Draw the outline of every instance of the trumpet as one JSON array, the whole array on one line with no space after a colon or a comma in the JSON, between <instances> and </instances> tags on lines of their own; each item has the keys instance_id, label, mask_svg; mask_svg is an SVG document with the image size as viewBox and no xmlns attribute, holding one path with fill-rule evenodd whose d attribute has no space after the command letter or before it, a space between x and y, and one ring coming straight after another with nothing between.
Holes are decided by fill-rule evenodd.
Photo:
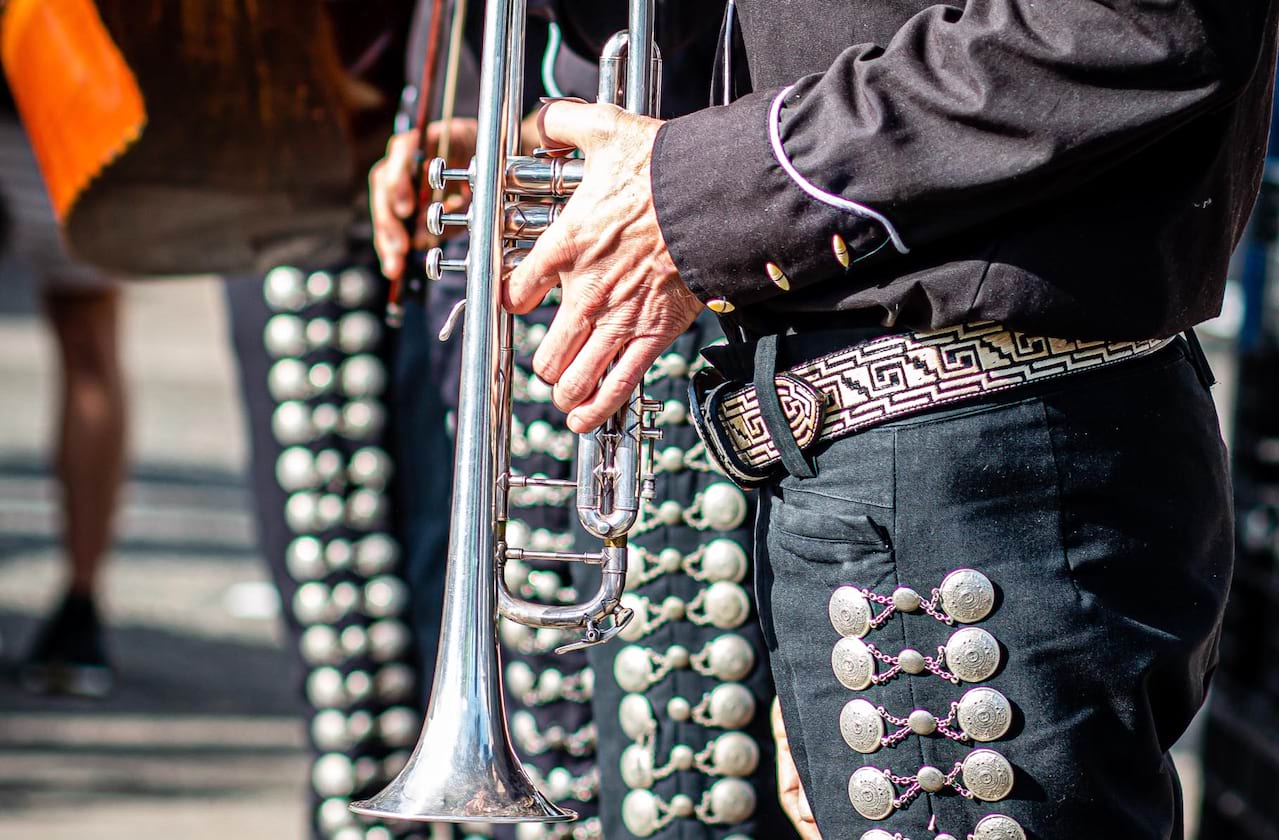
<instances>
[{"instance_id":1,"label":"trumpet","mask_svg":"<svg viewBox=\"0 0 1279 840\"><path fill-rule=\"evenodd\" d=\"M467 214L448 214L436 203L427 212L427 226L438 235L452 225L466 225L471 244L466 259L447 261L438 248L427 254L427 276L437 280L443 271L466 271L466 297L450 315L442 339L462 317L462 364L455 445L454 486L440 643L429 708L416 748L400 774L378 795L350 806L361 815L404 820L501 823L567 821L578 816L551 803L532 783L511 746L506 722L497 639L497 614L530 626L580 630L580 639L559 649L559 653L609 641L632 617L620 604L626 576L628 532L637 521L643 500L653 494L652 442L661 435L648 420L662 405L645 398L640 385L624 407L596 431L579 436L575 481L512 475L510 446L514 319L501 309L501 280L552 221L583 176L583 161L539 154L519 155L526 0L488 0L485 9L476 152L468 169L449 169L440 157L429 163L428 180L436 191L457 180L470 183L473 199ZM653 39L654 0L631 0L627 29L610 38L600 59L599 99L645 115L656 113L661 59ZM575 488L575 504L584 528L603 543L594 553L535 551L509 546L506 537L510 490L534 486ZM577 605L551 605L522 600L510 591L503 578L504 563L516 560L583 562L601 567L601 580L595 596Z\"/></svg>"}]
</instances>

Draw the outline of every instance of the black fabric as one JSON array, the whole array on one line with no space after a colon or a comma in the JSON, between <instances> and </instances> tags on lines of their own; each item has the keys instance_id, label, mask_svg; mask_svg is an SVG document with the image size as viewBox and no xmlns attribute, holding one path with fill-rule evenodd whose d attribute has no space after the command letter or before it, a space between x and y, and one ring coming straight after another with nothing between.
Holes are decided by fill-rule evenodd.
<instances>
[{"instance_id":1,"label":"black fabric","mask_svg":"<svg viewBox=\"0 0 1279 840\"><path fill-rule=\"evenodd\" d=\"M1228 258L1250 209L1260 173L1273 75L1277 4L1272 0L1123 2L988 0L943 5L917 0L792 0L784 5L742 0L737 5L754 93L725 108L712 108L669 122L659 134L652 171L657 212L667 243L686 282L704 299L723 297L781 328L833 321L830 311L871 310L884 322L922 329L988 318L1030 333L1078 338L1135 339L1170 335L1217 313ZM781 169L768 140L768 110L779 90L793 84L780 116L780 138L797 171L818 188L882 212L901 234L909 254L894 249L882 224L815 200ZM848 243L853 266L845 272L834 255L830 238L838 232ZM765 273L765 260L781 266L792 290L783 293Z\"/></svg>"},{"instance_id":2,"label":"black fabric","mask_svg":"<svg viewBox=\"0 0 1279 840\"><path fill-rule=\"evenodd\" d=\"M811 466L800 449L790 429L778 396L775 379L777 371L778 336L770 335L762 338L758 345L755 362L755 370L753 379L763 421L777 447L783 464L790 475L803 478L811 478L815 476Z\"/></svg>"},{"instance_id":3,"label":"black fabric","mask_svg":"<svg viewBox=\"0 0 1279 840\"><path fill-rule=\"evenodd\" d=\"M1018 820L1031 840L1182 840L1181 803L1175 771L1167 754L1202 701L1217 652L1217 638L1231 571L1232 521L1225 458L1212 403L1188 358L1187 345L1179 342L1158 354L1042 387L884 426L838 441L816 454L817 478L787 480L762 494L757 549L760 610L792 749L823 837L857 837L874 828L917 840L942 832L967 837L981 816L1000 813ZM985 684L1003 693L1014 707L1012 730L991 744L961 744L942 737L913 735L867 756L853 751L840 736L839 714L845 704L859 696L901 717L925 708L941 719L971 685L954 685L926 672L854 692L835 680L831 648L840 639L826 612L834 589L849 584L883 596L908 585L927 598L947 573L962 566L983 572L997 588L994 610L975 625L991 633L1001 645L1001 667ZM1011 796L988 804L948 792L921 796L880 822L861 818L850 805L849 775L864 765L911 777L925 764L947 771L976 746L1000 752L1015 769ZM932 656L955 629L922 612L896 614L864 638L891 656L908 647Z\"/></svg>"}]
</instances>

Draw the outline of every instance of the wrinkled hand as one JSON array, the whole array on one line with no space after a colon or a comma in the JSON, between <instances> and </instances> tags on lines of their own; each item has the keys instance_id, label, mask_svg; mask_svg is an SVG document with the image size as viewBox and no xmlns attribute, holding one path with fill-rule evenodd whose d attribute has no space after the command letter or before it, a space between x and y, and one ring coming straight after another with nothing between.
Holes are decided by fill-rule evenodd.
<instances>
[{"instance_id":1,"label":"wrinkled hand","mask_svg":"<svg viewBox=\"0 0 1279 840\"><path fill-rule=\"evenodd\" d=\"M419 144L419 132L415 129L394 135L388 143L386 155L371 169L369 177L370 203L374 232L374 246L380 261L383 274L390 279L400 279L410 247L410 240L406 222L416 210L417 197L414 193L414 162ZM447 125L450 132L449 167L466 167L473 156L477 132L476 119L456 118L448 123L434 122L427 126L427 150L436 149ZM464 191L450 193L444 197L445 212L462 212L470 201ZM417 240L411 246L421 249L435 244L435 240L424 229L417 232Z\"/></svg>"},{"instance_id":2,"label":"wrinkled hand","mask_svg":"<svg viewBox=\"0 0 1279 840\"><path fill-rule=\"evenodd\" d=\"M544 146L576 146L586 154L584 178L555 223L544 234L507 280L505 305L516 314L531 311L557 283L562 289L562 303L532 362L535 373L552 386L555 405L568 413L568 427L578 433L597 427L626 402L653 361L691 324L703 306L681 281L658 226L650 184L651 151L660 121L626 113L614 106L557 101L545 107L540 118ZM616 358L616 365L605 375L606 367Z\"/></svg>"},{"instance_id":3,"label":"wrinkled hand","mask_svg":"<svg viewBox=\"0 0 1279 840\"><path fill-rule=\"evenodd\" d=\"M778 700L774 699L771 710L771 720L776 749L776 758L778 773L778 790L779 800L784 812L796 828L802 840L822 840L805 793L791 752Z\"/></svg>"}]
</instances>

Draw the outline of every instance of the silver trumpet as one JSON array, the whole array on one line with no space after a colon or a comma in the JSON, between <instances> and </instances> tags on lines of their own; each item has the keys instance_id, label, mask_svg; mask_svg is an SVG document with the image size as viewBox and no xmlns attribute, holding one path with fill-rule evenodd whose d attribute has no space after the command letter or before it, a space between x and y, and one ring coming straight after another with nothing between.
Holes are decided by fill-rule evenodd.
<instances>
[{"instance_id":1,"label":"silver trumpet","mask_svg":"<svg viewBox=\"0 0 1279 840\"><path fill-rule=\"evenodd\" d=\"M632 616L619 605L626 577L627 537L652 486L652 440L660 435L646 420L661 407L636 390L628 404L598 430L579 437L577 480L561 481L511 475L510 438L513 365L513 317L501 309L501 279L549 224L582 177L582 160L519 154L526 0L488 0L485 15L476 154L467 170L448 169L441 158L431 162L428 174L433 189L466 179L474 197L467 214L446 214L438 204L428 209L427 224L438 235L449 225L467 225L471 247L465 260L448 261L437 248L427 256L427 275L435 280L447 269L467 272L466 298L451 315L443 339L464 311L462 364L455 450L454 485L441 637L430 704L418 743L405 768L381 793L350 806L356 813L389 819L496 823L568 821L578 816L555 805L537 790L512 749L507 729L497 639L497 614L531 626L582 630L581 640L560 648L560 652L605 642L617 634ZM530 486L576 487L576 506L584 527L604 543L597 553L531 551L506 544L509 490ZM636 113L655 114L661 63L653 39L654 0L631 0L627 31L614 35L601 58L600 101L619 104ZM516 598L502 578L507 560L555 560L585 562L601 567L601 584L591 600L570 606L540 604Z\"/></svg>"}]
</instances>

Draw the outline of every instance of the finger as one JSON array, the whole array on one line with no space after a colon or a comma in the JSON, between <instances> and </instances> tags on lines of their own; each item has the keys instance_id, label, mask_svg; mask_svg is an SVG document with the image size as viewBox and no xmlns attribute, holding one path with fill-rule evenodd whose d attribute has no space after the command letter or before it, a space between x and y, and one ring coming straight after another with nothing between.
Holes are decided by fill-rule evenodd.
<instances>
[{"instance_id":1,"label":"finger","mask_svg":"<svg viewBox=\"0 0 1279 840\"><path fill-rule=\"evenodd\" d=\"M593 395L569 413L566 423L571 430L580 434L595 429L628 402L641 382L644 375L662 349L653 342L637 341L627 347Z\"/></svg>"},{"instance_id":2,"label":"finger","mask_svg":"<svg viewBox=\"0 0 1279 840\"><path fill-rule=\"evenodd\" d=\"M613 132L622 110L615 105L601 104L590 104L569 100L558 99L548 102L538 114L537 122L544 146L556 147L573 146L587 153L606 141Z\"/></svg>"},{"instance_id":3,"label":"finger","mask_svg":"<svg viewBox=\"0 0 1279 840\"><path fill-rule=\"evenodd\" d=\"M416 201L413 190L413 162L416 158L418 145L418 136L416 131L407 131L394 135L389 142L383 175L383 187L387 193L387 204L399 219L408 218L413 212Z\"/></svg>"},{"instance_id":4,"label":"finger","mask_svg":"<svg viewBox=\"0 0 1279 840\"><path fill-rule=\"evenodd\" d=\"M592 333L564 371L556 379L552 394L554 404L562 411L570 412L591 397L599 386L609 364L617 357L620 347L620 341L616 336L597 329Z\"/></svg>"},{"instance_id":5,"label":"finger","mask_svg":"<svg viewBox=\"0 0 1279 840\"><path fill-rule=\"evenodd\" d=\"M532 361L534 371L543 381L556 386L562 374L571 364L592 333L592 324L570 304L566 303L560 306L544 337L540 343Z\"/></svg>"},{"instance_id":6,"label":"finger","mask_svg":"<svg viewBox=\"0 0 1279 840\"><path fill-rule=\"evenodd\" d=\"M398 278L403 270L404 260L409 248L408 235L403 221L395 214L390 206L385 180L386 161L382 161L371 172L370 180L372 185L370 196L370 204L374 233L374 245L384 275L393 279Z\"/></svg>"},{"instance_id":7,"label":"finger","mask_svg":"<svg viewBox=\"0 0 1279 840\"><path fill-rule=\"evenodd\" d=\"M508 311L518 314L528 313L542 303L547 293L560 282L560 276L570 270L574 263L573 255L575 251L572 243L575 227L566 217L568 209L538 238L534 246L511 273L504 284L504 306Z\"/></svg>"}]
</instances>

